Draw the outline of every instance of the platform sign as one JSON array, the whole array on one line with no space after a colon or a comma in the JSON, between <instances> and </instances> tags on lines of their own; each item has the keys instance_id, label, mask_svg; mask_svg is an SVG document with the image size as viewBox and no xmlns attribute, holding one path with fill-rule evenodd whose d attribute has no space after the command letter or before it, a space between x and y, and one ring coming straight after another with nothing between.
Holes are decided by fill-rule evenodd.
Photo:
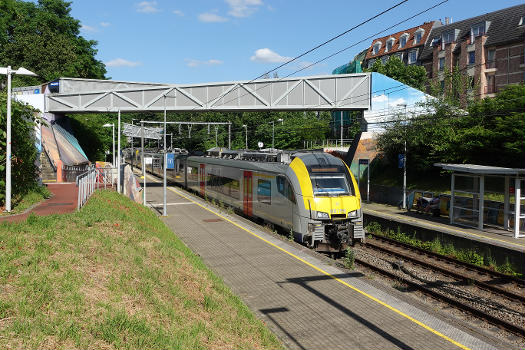
<instances>
[{"instance_id":1,"label":"platform sign","mask_svg":"<svg viewBox=\"0 0 525 350\"><path fill-rule=\"evenodd\" d=\"M166 169L174 169L175 167L175 158L173 153L169 153L165 156L167 157Z\"/></svg>"},{"instance_id":2,"label":"platform sign","mask_svg":"<svg viewBox=\"0 0 525 350\"><path fill-rule=\"evenodd\" d=\"M403 154L398 154L398 168L402 169L403 168L404 168L405 159L405 155Z\"/></svg>"},{"instance_id":3,"label":"platform sign","mask_svg":"<svg viewBox=\"0 0 525 350\"><path fill-rule=\"evenodd\" d=\"M153 162L153 158L151 157L145 157L144 160L146 165L151 165Z\"/></svg>"}]
</instances>

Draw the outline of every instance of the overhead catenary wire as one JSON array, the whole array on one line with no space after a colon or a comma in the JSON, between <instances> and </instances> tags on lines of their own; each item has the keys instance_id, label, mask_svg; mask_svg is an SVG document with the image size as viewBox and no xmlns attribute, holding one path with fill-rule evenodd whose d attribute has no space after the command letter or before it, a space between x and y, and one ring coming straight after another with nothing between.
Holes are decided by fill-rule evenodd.
<instances>
[{"instance_id":1,"label":"overhead catenary wire","mask_svg":"<svg viewBox=\"0 0 525 350\"><path fill-rule=\"evenodd\" d=\"M415 14L393 25L388 27L365 38L353 44L335 52L319 60L312 63L276 80L278 82L295 74L309 68L337 55L366 41L376 37L378 35L390 30L435 8L444 4L450 0L444 0ZM247 82L246 84L253 82L271 72L285 65L284 64L268 72L264 73L258 77ZM223 102L222 105L239 99L240 98L248 95L248 93L245 93L242 95ZM272 83L268 83L260 88L260 90L270 85ZM206 102L206 103L210 103L213 99ZM399 85L404 87L404 84Z\"/></svg>"},{"instance_id":2,"label":"overhead catenary wire","mask_svg":"<svg viewBox=\"0 0 525 350\"><path fill-rule=\"evenodd\" d=\"M343 32L335 36L334 36L320 44L296 56L274 68L266 72L247 82L247 83L251 83L277 70L316 50L337 39L372 21L377 18L385 14L398 7L409 0L402 0L396 4L384 10L354 26ZM212 98L207 100L204 104L206 105L216 98ZM239 88L237 86L235 89Z\"/></svg>"}]
</instances>

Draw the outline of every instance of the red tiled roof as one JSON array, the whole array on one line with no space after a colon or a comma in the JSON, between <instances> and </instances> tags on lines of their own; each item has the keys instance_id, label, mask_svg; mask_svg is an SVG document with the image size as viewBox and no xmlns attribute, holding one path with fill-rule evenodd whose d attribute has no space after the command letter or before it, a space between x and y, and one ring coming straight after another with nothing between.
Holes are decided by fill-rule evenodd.
<instances>
[{"instance_id":1,"label":"red tiled roof","mask_svg":"<svg viewBox=\"0 0 525 350\"><path fill-rule=\"evenodd\" d=\"M411 48L422 46L424 45L429 35L434 24L434 22L427 22L421 25L379 38L373 40L371 45L368 50L366 55L365 60L380 57L386 54L391 54L400 51L404 51ZM424 31L421 41L417 44L414 45L414 33L421 27ZM408 33L408 36L406 44L403 48L399 48L400 37L405 33ZM394 38L395 40L390 51L386 52L386 43L389 38ZM377 54L373 55L373 47L377 42L381 42L381 47Z\"/></svg>"}]
</instances>

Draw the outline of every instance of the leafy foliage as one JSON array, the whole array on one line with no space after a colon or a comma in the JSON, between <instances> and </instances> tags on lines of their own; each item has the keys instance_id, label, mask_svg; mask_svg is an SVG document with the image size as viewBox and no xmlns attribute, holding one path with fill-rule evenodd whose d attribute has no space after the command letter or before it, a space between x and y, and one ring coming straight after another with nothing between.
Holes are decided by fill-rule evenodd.
<instances>
[{"instance_id":1,"label":"leafy foliage","mask_svg":"<svg viewBox=\"0 0 525 350\"><path fill-rule=\"evenodd\" d=\"M28 137L33 134L33 130L35 126L35 119L32 108L24 104L12 100L11 110L12 138L12 193L13 197L20 197L36 187L36 168L35 163L37 156L37 152L35 146L35 137ZM7 113L6 109L7 95L1 92L0 97L0 203L4 203L5 199L5 187L6 147L6 131Z\"/></svg>"},{"instance_id":2,"label":"leafy foliage","mask_svg":"<svg viewBox=\"0 0 525 350\"><path fill-rule=\"evenodd\" d=\"M412 119L408 121L400 120L387 127L386 132L378 137L378 146L383 152L387 161L393 164L397 161L397 153L403 153L403 142L407 141L407 162L416 173L422 173L434 170L433 164L437 162L460 163L467 163L508 167L522 168L525 155L525 85L509 85L494 98L487 98L477 101L473 101L468 105L466 111L449 105L446 98L438 98L429 103L430 113Z\"/></svg>"},{"instance_id":3,"label":"leafy foliage","mask_svg":"<svg viewBox=\"0 0 525 350\"><path fill-rule=\"evenodd\" d=\"M275 147L281 149L302 149L305 141L324 139L329 134L330 113L324 111L318 115L313 112L255 112L233 113L208 112L204 113L168 113L167 121L223 122L231 122L231 149L245 149L246 131L243 125L247 125L249 149L258 149L258 142L263 142L265 148L272 146L272 120L274 123ZM106 150L111 150L112 145L111 128L102 128L104 123L115 123L115 128L117 134L117 122L115 114L102 114L100 115L79 115L71 116L71 125L78 140L90 160L104 160ZM208 127L203 125L193 125L190 133L188 125L184 125L180 128L176 125L167 125L167 145L187 149L191 151L204 151L216 146L216 135L215 126L210 126L208 134ZM163 116L159 114L148 113L122 114L121 119L123 123L131 123L132 119L137 126L139 120L158 121L163 121ZM228 147L228 125L217 126L217 147ZM146 146L156 147L157 141L146 141ZM127 141L124 136L121 141L121 147L127 147ZM140 147L140 140L134 139L135 147ZM169 139L173 134L173 142ZM152 123L146 126L153 127Z\"/></svg>"},{"instance_id":4,"label":"leafy foliage","mask_svg":"<svg viewBox=\"0 0 525 350\"><path fill-rule=\"evenodd\" d=\"M391 56L389 60L384 65L380 59L376 60L371 68L364 70L370 72L377 72L415 88L424 91L427 80L427 75L424 67L415 65L405 65L397 56Z\"/></svg>"},{"instance_id":5,"label":"leafy foliage","mask_svg":"<svg viewBox=\"0 0 525 350\"><path fill-rule=\"evenodd\" d=\"M79 35L80 31L80 21L70 16L70 3L63 0L40 0L36 3L18 0L1 0L0 5L0 51L0 65L5 66L10 65L15 68L22 66L36 73L39 77L33 77L13 76L13 85L31 85L53 80L61 76L104 79L106 72L105 65L100 61L95 59L96 52L96 41L86 39Z\"/></svg>"}]
</instances>

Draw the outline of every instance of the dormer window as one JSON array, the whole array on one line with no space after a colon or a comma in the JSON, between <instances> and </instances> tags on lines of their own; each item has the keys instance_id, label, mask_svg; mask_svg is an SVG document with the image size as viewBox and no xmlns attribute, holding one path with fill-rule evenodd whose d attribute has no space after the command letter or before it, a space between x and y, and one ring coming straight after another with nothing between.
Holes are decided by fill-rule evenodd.
<instances>
[{"instance_id":1,"label":"dormer window","mask_svg":"<svg viewBox=\"0 0 525 350\"><path fill-rule=\"evenodd\" d=\"M391 51L393 44L395 40L395 38L389 38L386 43L386 47L385 51L387 52Z\"/></svg>"},{"instance_id":2,"label":"dormer window","mask_svg":"<svg viewBox=\"0 0 525 350\"><path fill-rule=\"evenodd\" d=\"M420 28L416 30L414 34L414 45L416 45L420 43L422 39L422 37L424 33L424 29Z\"/></svg>"},{"instance_id":3,"label":"dormer window","mask_svg":"<svg viewBox=\"0 0 525 350\"><path fill-rule=\"evenodd\" d=\"M521 26L525 24L525 21L524 16L521 16L519 21L518 26Z\"/></svg>"},{"instance_id":4,"label":"dormer window","mask_svg":"<svg viewBox=\"0 0 525 350\"><path fill-rule=\"evenodd\" d=\"M483 22L481 23L479 23L471 27L471 43L474 43L476 37L481 36L485 34L485 23Z\"/></svg>"},{"instance_id":5,"label":"dormer window","mask_svg":"<svg viewBox=\"0 0 525 350\"><path fill-rule=\"evenodd\" d=\"M438 45L440 41L440 38L438 37L434 37L431 42L430 46L433 47Z\"/></svg>"},{"instance_id":6,"label":"dormer window","mask_svg":"<svg viewBox=\"0 0 525 350\"><path fill-rule=\"evenodd\" d=\"M382 44L381 44L380 40L379 42L376 42L373 46L373 55L377 55L380 49Z\"/></svg>"},{"instance_id":7,"label":"dormer window","mask_svg":"<svg viewBox=\"0 0 525 350\"><path fill-rule=\"evenodd\" d=\"M442 45L442 49L444 50L446 44L452 43L454 41L455 33L454 31L449 31L442 34L442 41L441 39Z\"/></svg>"},{"instance_id":8,"label":"dormer window","mask_svg":"<svg viewBox=\"0 0 525 350\"><path fill-rule=\"evenodd\" d=\"M399 44L399 48L401 49L405 47L406 45L409 34L408 33L404 33L400 38Z\"/></svg>"}]
</instances>

